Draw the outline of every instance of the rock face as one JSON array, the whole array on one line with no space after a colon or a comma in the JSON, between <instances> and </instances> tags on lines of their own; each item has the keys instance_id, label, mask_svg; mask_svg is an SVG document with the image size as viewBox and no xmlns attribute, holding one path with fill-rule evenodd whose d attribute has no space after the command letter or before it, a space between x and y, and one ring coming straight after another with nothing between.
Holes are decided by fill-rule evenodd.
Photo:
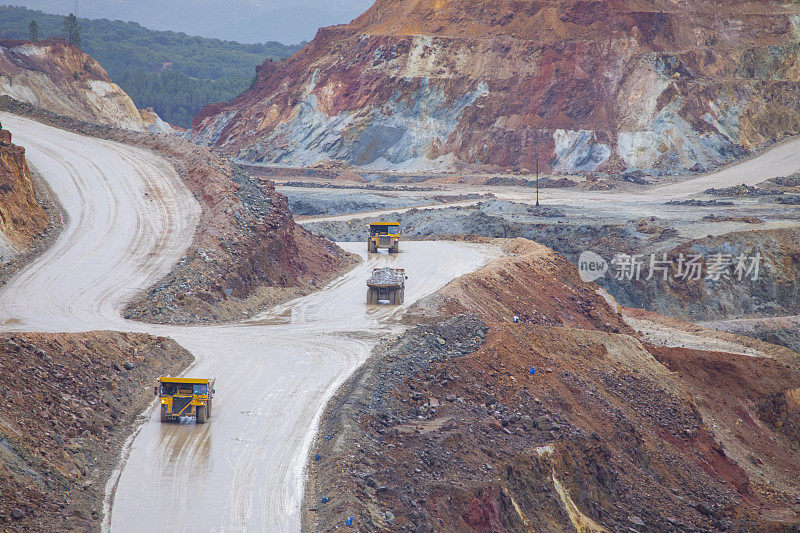
<instances>
[{"instance_id":1,"label":"rock face","mask_svg":"<svg viewBox=\"0 0 800 533\"><path fill-rule=\"evenodd\" d=\"M80 50L60 41L44 41L36 43L17 41L0 40L0 93L58 114L90 122L141 132L171 132L171 127L159 119L152 110L140 112L127 94L111 80L99 63Z\"/></svg>"},{"instance_id":2,"label":"rock face","mask_svg":"<svg viewBox=\"0 0 800 533\"><path fill-rule=\"evenodd\" d=\"M12 139L11 133L0 126L0 260L5 261L16 251L28 248L32 243L35 237L47 228L49 222L46 212L37 201L31 175L25 159L25 149L11 143Z\"/></svg>"},{"instance_id":3,"label":"rock face","mask_svg":"<svg viewBox=\"0 0 800 533\"><path fill-rule=\"evenodd\" d=\"M531 167L536 144L541 167L566 172L629 168L671 171L700 170L715 167L800 129L799 85L800 8L769 1L561 0L475 2L467 0L378 0L372 8L348 25L322 29L309 45L285 62L261 64L253 89L229 103L209 105L192 122L193 138L249 161L303 166L334 159L373 169L444 169L472 164L492 168Z\"/></svg>"}]
</instances>

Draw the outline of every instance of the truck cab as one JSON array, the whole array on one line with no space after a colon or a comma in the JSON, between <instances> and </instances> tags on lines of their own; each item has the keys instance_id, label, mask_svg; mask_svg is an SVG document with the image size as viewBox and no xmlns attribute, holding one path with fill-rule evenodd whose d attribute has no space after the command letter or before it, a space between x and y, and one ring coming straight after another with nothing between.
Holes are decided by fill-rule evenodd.
<instances>
[{"instance_id":1,"label":"truck cab","mask_svg":"<svg viewBox=\"0 0 800 533\"><path fill-rule=\"evenodd\" d=\"M399 242L400 238L399 231L399 222L374 222L369 224L368 247L368 253L375 253L381 248L387 248L389 253L399 253Z\"/></svg>"},{"instance_id":2,"label":"truck cab","mask_svg":"<svg viewBox=\"0 0 800 533\"><path fill-rule=\"evenodd\" d=\"M197 423L203 424L207 422L211 415L213 396L215 392L213 379L160 377L154 391L160 405L160 422L178 421L181 416L194 416Z\"/></svg>"}]
</instances>

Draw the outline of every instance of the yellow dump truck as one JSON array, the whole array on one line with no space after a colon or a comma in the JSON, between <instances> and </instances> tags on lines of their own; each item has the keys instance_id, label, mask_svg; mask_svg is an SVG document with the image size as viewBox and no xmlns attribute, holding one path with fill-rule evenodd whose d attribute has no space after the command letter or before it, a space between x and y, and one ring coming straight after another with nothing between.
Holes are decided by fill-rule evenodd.
<instances>
[{"instance_id":1,"label":"yellow dump truck","mask_svg":"<svg viewBox=\"0 0 800 533\"><path fill-rule=\"evenodd\" d=\"M368 249L368 253L376 253L381 248L387 248L390 253L399 253L399 242L400 238L399 231L399 222L374 222L369 224Z\"/></svg>"},{"instance_id":2,"label":"yellow dump truck","mask_svg":"<svg viewBox=\"0 0 800 533\"><path fill-rule=\"evenodd\" d=\"M376 305L383 301L387 302L391 305L399 305L404 303L405 287L405 282L408 278L405 274L405 269L385 268L374 268L371 276L367 281L367 305Z\"/></svg>"},{"instance_id":3,"label":"yellow dump truck","mask_svg":"<svg viewBox=\"0 0 800 533\"><path fill-rule=\"evenodd\" d=\"M194 416L198 424L206 423L211 416L212 406L212 399L215 391L213 379L180 378L162 377L158 379L158 384L153 391L159 399L160 407L160 422L166 422L178 420L182 416Z\"/></svg>"}]
</instances>

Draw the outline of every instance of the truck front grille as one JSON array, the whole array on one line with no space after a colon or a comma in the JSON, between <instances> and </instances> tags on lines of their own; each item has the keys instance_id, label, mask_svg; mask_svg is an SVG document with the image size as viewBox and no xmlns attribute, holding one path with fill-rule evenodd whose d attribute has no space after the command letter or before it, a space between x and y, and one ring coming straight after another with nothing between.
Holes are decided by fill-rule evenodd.
<instances>
[{"instance_id":1,"label":"truck front grille","mask_svg":"<svg viewBox=\"0 0 800 533\"><path fill-rule=\"evenodd\" d=\"M192 400L192 397L173 397L173 404L172 412L175 416L182 411Z\"/></svg>"},{"instance_id":2,"label":"truck front grille","mask_svg":"<svg viewBox=\"0 0 800 533\"><path fill-rule=\"evenodd\" d=\"M381 235L379 238L379 244L382 245L391 245L391 237L387 235Z\"/></svg>"}]
</instances>

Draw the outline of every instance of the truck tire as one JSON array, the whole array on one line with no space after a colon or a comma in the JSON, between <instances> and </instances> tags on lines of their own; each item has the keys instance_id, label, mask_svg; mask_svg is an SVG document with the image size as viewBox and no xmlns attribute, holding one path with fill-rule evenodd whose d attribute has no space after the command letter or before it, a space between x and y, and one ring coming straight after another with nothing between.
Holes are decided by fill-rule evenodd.
<instances>
[{"instance_id":1,"label":"truck tire","mask_svg":"<svg viewBox=\"0 0 800 533\"><path fill-rule=\"evenodd\" d=\"M210 398L207 403L207 417L210 421L210 419L212 415L212 401Z\"/></svg>"},{"instance_id":2,"label":"truck tire","mask_svg":"<svg viewBox=\"0 0 800 533\"><path fill-rule=\"evenodd\" d=\"M377 290L373 288L368 288L367 293L366 301L367 305L375 305L377 302Z\"/></svg>"},{"instance_id":3,"label":"truck tire","mask_svg":"<svg viewBox=\"0 0 800 533\"><path fill-rule=\"evenodd\" d=\"M163 403L160 407L160 420L162 423L171 421L172 417L170 417L167 413L167 406Z\"/></svg>"},{"instance_id":4,"label":"truck tire","mask_svg":"<svg viewBox=\"0 0 800 533\"><path fill-rule=\"evenodd\" d=\"M389 300L391 305L399 305L399 292L401 292L397 289L394 289L390 291Z\"/></svg>"},{"instance_id":5,"label":"truck tire","mask_svg":"<svg viewBox=\"0 0 800 533\"><path fill-rule=\"evenodd\" d=\"M377 251L377 247L374 241L370 239L369 241L368 239L368 253L376 253Z\"/></svg>"},{"instance_id":6,"label":"truck tire","mask_svg":"<svg viewBox=\"0 0 800 533\"><path fill-rule=\"evenodd\" d=\"M402 304L404 303L405 291L406 290L402 289L400 291L400 302L398 303Z\"/></svg>"},{"instance_id":7,"label":"truck tire","mask_svg":"<svg viewBox=\"0 0 800 533\"><path fill-rule=\"evenodd\" d=\"M196 422L199 424L203 424L207 422L208 416L207 406L196 406Z\"/></svg>"}]
</instances>

